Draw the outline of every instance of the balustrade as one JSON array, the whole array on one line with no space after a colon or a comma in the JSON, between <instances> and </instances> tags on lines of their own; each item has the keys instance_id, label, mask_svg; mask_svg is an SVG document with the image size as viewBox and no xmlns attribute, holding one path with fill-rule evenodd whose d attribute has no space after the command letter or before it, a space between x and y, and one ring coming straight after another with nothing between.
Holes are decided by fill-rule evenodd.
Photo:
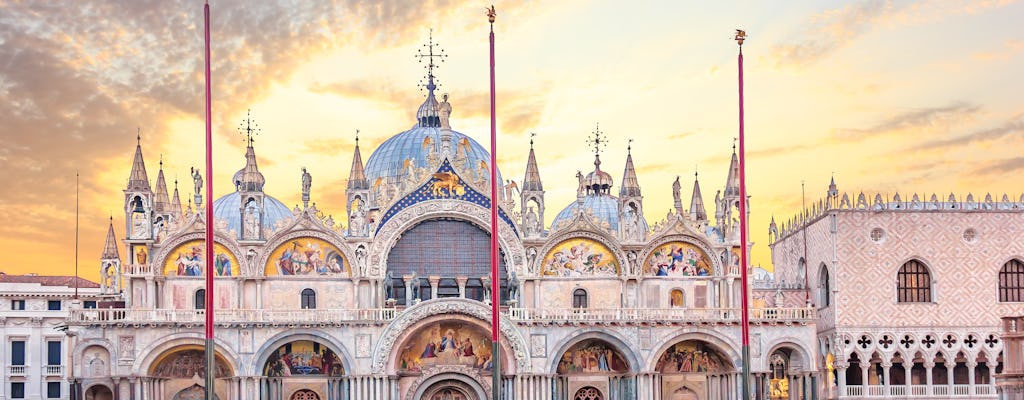
<instances>
[{"instance_id":1,"label":"balustrade","mask_svg":"<svg viewBox=\"0 0 1024 400\"><path fill-rule=\"evenodd\" d=\"M707 321L727 321L734 322L740 320L740 309L736 308L619 308L606 309L585 308L510 308L510 319L517 321L552 321L581 322L631 321L674 322ZM811 308L769 308L751 310L751 319L756 320L766 321L775 320L812 320L816 318L815 310Z\"/></svg>"},{"instance_id":2,"label":"balustrade","mask_svg":"<svg viewBox=\"0 0 1024 400\"><path fill-rule=\"evenodd\" d=\"M8 376L26 376L26 365L8 365Z\"/></svg>"},{"instance_id":3,"label":"balustrade","mask_svg":"<svg viewBox=\"0 0 1024 400\"><path fill-rule=\"evenodd\" d=\"M941 397L960 398L997 399L996 392L994 385L979 385L958 384L954 385L890 385L887 392L885 385L850 386L846 386L841 397L860 398L930 398Z\"/></svg>"},{"instance_id":4,"label":"balustrade","mask_svg":"<svg viewBox=\"0 0 1024 400\"><path fill-rule=\"evenodd\" d=\"M43 367L45 376L63 376L63 365L47 365Z\"/></svg>"}]
</instances>

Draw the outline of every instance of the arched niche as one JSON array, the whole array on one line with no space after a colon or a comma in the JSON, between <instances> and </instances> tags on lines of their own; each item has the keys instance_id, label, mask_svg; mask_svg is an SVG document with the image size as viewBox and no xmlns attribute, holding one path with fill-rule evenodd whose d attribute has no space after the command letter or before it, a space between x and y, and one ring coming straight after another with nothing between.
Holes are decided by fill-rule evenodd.
<instances>
[{"instance_id":1,"label":"arched niche","mask_svg":"<svg viewBox=\"0 0 1024 400\"><path fill-rule=\"evenodd\" d=\"M194 345L181 345L168 350L156 358L152 363L148 372L149 376L168 379L191 379L197 376L201 379L206 379L205 351L202 346ZM229 363L218 351L215 355L215 378L229 378L235 375Z\"/></svg>"},{"instance_id":2,"label":"arched niche","mask_svg":"<svg viewBox=\"0 0 1024 400\"><path fill-rule=\"evenodd\" d=\"M711 343L693 339L679 341L669 346L661 353L654 369L662 375L662 386L660 390L664 398L675 399L700 399L704 396L692 397L693 395L708 393L709 385L715 385L708 380L708 375L719 375L732 372L736 369L727 355Z\"/></svg>"},{"instance_id":3,"label":"arched niche","mask_svg":"<svg viewBox=\"0 0 1024 400\"><path fill-rule=\"evenodd\" d=\"M708 276L715 275L715 264L705 251L691 243L683 241L671 241L658 246L649 253L643 264L643 274L651 276Z\"/></svg>"},{"instance_id":4,"label":"arched niche","mask_svg":"<svg viewBox=\"0 0 1024 400\"><path fill-rule=\"evenodd\" d=\"M335 245L323 239L309 236L290 239L277 246L269 255L265 267L265 276L351 276L352 270L351 265L344 253Z\"/></svg>"},{"instance_id":5,"label":"arched niche","mask_svg":"<svg viewBox=\"0 0 1024 400\"><path fill-rule=\"evenodd\" d=\"M575 343L563 352L559 357L555 372L560 375L622 374L630 372L630 363L616 346L600 338L586 338Z\"/></svg>"},{"instance_id":6,"label":"arched niche","mask_svg":"<svg viewBox=\"0 0 1024 400\"><path fill-rule=\"evenodd\" d=\"M479 322L460 317L433 320L420 325L399 346L394 368L400 375L408 376L428 373L432 370L441 370L453 366L472 369L482 375L488 375L493 368L493 351L490 334ZM507 364L509 355L506 351L502 358Z\"/></svg>"},{"instance_id":7,"label":"arched niche","mask_svg":"<svg viewBox=\"0 0 1024 400\"><path fill-rule=\"evenodd\" d=\"M203 276L205 272L205 241L200 239L186 241L179 244L166 254L162 271L164 275L173 276ZM214 271L217 276L240 276L240 266L237 258L233 252L219 242L214 242Z\"/></svg>"},{"instance_id":8,"label":"arched niche","mask_svg":"<svg viewBox=\"0 0 1024 400\"><path fill-rule=\"evenodd\" d=\"M576 276L616 276L621 275L621 267L613 252L604 244L592 238L574 237L562 241L548 250L541 263L540 272L543 276L569 277Z\"/></svg>"},{"instance_id":9,"label":"arched niche","mask_svg":"<svg viewBox=\"0 0 1024 400\"><path fill-rule=\"evenodd\" d=\"M295 340L280 345L269 354L261 369L263 376L272 377L333 377L344 376L346 372L342 357L330 347L317 341L307 340Z\"/></svg>"},{"instance_id":10,"label":"arched niche","mask_svg":"<svg viewBox=\"0 0 1024 400\"><path fill-rule=\"evenodd\" d=\"M110 376L111 367L110 352L104 347L100 345L91 345L82 350L80 375L85 378L96 378Z\"/></svg>"}]
</instances>

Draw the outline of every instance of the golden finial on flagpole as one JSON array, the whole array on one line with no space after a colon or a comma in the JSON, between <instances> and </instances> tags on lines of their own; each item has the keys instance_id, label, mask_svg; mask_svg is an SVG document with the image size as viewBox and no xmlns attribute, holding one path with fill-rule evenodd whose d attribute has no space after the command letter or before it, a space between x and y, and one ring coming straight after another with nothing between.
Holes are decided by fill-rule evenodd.
<instances>
[{"instance_id":1,"label":"golden finial on flagpole","mask_svg":"<svg viewBox=\"0 0 1024 400\"><path fill-rule=\"evenodd\" d=\"M739 29L735 29L736 33L734 38L738 43L741 47L746 37L746 33L745 30Z\"/></svg>"},{"instance_id":2,"label":"golden finial on flagpole","mask_svg":"<svg viewBox=\"0 0 1024 400\"><path fill-rule=\"evenodd\" d=\"M492 25L495 22L496 14L495 8L493 4L492 6L486 9L489 21Z\"/></svg>"}]
</instances>

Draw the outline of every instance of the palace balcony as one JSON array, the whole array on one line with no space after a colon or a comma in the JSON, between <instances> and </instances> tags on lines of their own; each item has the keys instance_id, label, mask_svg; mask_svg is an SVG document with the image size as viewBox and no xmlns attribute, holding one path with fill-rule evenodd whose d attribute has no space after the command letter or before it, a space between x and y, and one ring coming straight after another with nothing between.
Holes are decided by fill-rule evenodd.
<instances>
[{"instance_id":1,"label":"palace balcony","mask_svg":"<svg viewBox=\"0 0 1024 400\"><path fill-rule=\"evenodd\" d=\"M735 308L674 308L668 309L646 308L598 309L589 308L561 309L503 308L503 313L514 322L524 324L612 324L632 325L711 324L731 325L740 323L740 310ZM385 325L402 312L405 308L381 308L377 309L248 309L215 310L214 321L219 326L330 326L358 324ZM205 310L183 309L79 309L69 310L68 325L117 325L121 326L202 325L205 320ZM805 324L816 319L815 310L810 308L768 308L751 310L751 324Z\"/></svg>"}]
</instances>

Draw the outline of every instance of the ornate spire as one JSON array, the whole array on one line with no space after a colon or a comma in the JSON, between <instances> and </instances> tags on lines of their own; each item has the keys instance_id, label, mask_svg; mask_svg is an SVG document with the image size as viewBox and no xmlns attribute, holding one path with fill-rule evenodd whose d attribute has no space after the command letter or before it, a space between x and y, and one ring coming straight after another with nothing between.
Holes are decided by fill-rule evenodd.
<instances>
[{"instance_id":1,"label":"ornate spire","mask_svg":"<svg viewBox=\"0 0 1024 400\"><path fill-rule=\"evenodd\" d=\"M254 138L260 131L257 124L251 119L251 108L247 113L246 119L239 125L238 132L245 135L247 144L246 156L246 165L234 175L234 182L238 191L262 191L265 181L263 174L259 172L253 146Z\"/></svg>"},{"instance_id":2,"label":"ornate spire","mask_svg":"<svg viewBox=\"0 0 1024 400\"><path fill-rule=\"evenodd\" d=\"M141 147L141 135L140 132L137 136L137 145L127 188L127 190L134 191L143 191L147 192L151 191L150 183L149 183Z\"/></svg>"},{"instance_id":3,"label":"ornate spire","mask_svg":"<svg viewBox=\"0 0 1024 400\"><path fill-rule=\"evenodd\" d=\"M619 195L622 197L640 197L641 193L631 154L631 144L633 140L629 138L627 148L627 157Z\"/></svg>"},{"instance_id":4,"label":"ornate spire","mask_svg":"<svg viewBox=\"0 0 1024 400\"><path fill-rule=\"evenodd\" d=\"M533 145L536 133L531 133L530 148L522 190L527 191L543 191L543 187L538 168Z\"/></svg>"},{"instance_id":5,"label":"ornate spire","mask_svg":"<svg viewBox=\"0 0 1024 400\"><path fill-rule=\"evenodd\" d=\"M103 252L100 259L109 260L120 260L117 245L112 219L111 216Z\"/></svg>"},{"instance_id":6,"label":"ornate spire","mask_svg":"<svg viewBox=\"0 0 1024 400\"><path fill-rule=\"evenodd\" d=\"M435 54L435 47L439 47L432 41L432 28L428 37L428 43L422 46L427 50L420 49L415 56L421 64L426 59L427 61L425 68L427 69L426 84L421 84L428 92L426 99L417 112L416 118L419 126L426 127L441 127L441 120L439 110L439 104L435 97L434 92L437 87L433 70L441 66L435 63L435 59L439 62L443 62L447 56L442 49L438 48L438 52Z\"/></svg>"},{"instance_id":7,"label":"ornate spire","mask_svg":"<svg viewBox=\"0 0 1024 400\"><path fill-rule=\"evenodd\" d=\"M831 198L838 197L838 193L837 186L834 179L834 173L831 178L827 193L828 197Z\"/></svg>"},{"instance_id":8,"label":"ornate spire","mask_svg":"<svg viewBox=\"0 0 1024 400\"><path fill-rule=\"evenodd\" d=\"M607 173L599 169L601 162L599 158L600 151L606 146L607 141L603 133L599 129L599 123L595 128L593 136L587 140L594 148L595 153L594 170L581 179L581 189L585 189L586 194L605 195L609 195L613 182L612 177Z\"/></svg>"},{"instance_id":9,"label":"ornate spire","mask_svg":"<svg viewBox=\"0 0 1024 400\"><path fill-rule=\"evenodd\" d=\"M368 179L365 174L363 161L362 160L359 145L359 130L356 130L355 143L355 147L347 187L350 190L365 190L369 189L369 184Z\"/></svg>"},{"instance_id":10,"label":"ornate spire","mask_svg":"<svg viewBox=\"0 0 1024 400\"><path fill-rule=\"evenodd\" d=\"M702 195L700 189L698 175L695 171L695 178L693 186L692 196L689 211L690 215L697 221L707 221L707 216L702 198Z\"/></svg>"},{"instance_id":11,"label":"ornate spire","mask_svg":"<svg viewBox=\"0 0 1024 400\"><path fill-rule=\"evenodd\" d=\"M161 157L157 180L153 208L155 212L162 212L167 211L170 202L169 200L167 187L162 166L162 155Z\"/></svg>"},{"instance_id":12,"label":"ornate spire","mask_svg":"<svg viewBox=\"0 0 1024 400\"><path fill-rule=\"evenodd\" d=\"M171 208L170 213L174 216L175 220L180 221L183 212L178 189L178 183L177 178L174 182L174 189L173 196L171 200Z\"/></svg>"},{"instance_id":13,"label":"ornate spire","mask_svg":"<svg viewBox=\"0 0 1024 400\"><path fill-rule=\"evenodd\" d=\"M731 157L724 197L739 197L739 174L738 159L735 142L733 145L733 152Z\"/></svg>"}]
</instances>

